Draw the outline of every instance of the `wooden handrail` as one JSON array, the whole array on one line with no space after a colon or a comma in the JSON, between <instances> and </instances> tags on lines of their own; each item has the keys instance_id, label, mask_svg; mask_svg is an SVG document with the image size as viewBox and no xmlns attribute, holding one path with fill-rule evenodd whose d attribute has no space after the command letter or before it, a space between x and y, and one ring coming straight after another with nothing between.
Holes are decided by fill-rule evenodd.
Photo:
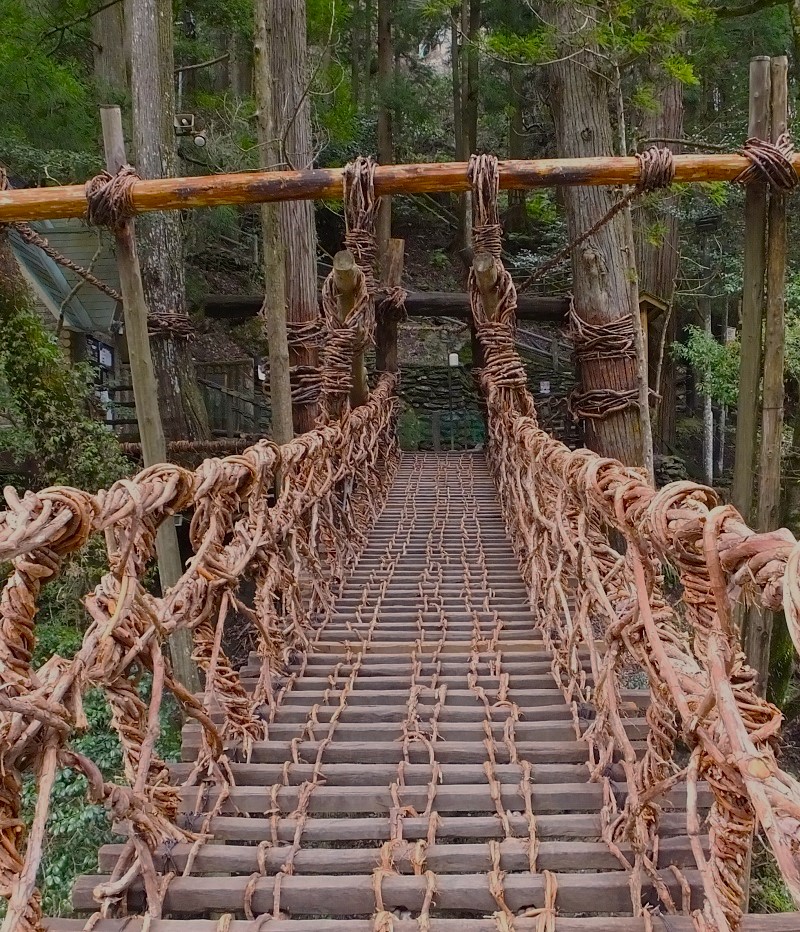
<instances>
[{"instance_id":1,"label":"wooden handrail","mask_svg":"<svg viewBox=\"0 0 800 932\"><path fill-rule=\"evenodd\" d=\"M136 213L161 210L310 199L337 199L342 196L343 168L294 171L254 172L137 181L133 188L132 201ZM594 157L577 159L510 160L500 161L500 187L504 189L527 189L565 185L634 185L639 178L639 163L635 157ZM0 190L0 222L31 221L84 216L87 207L83 185ZM468 190L467 162L379 166L374 174L376 195L414 194L436 192L458 192ZM716 153L675 155L675 182L731 181L751 163L744 155ZM800 153L792 157L794 167L800 171Z\"/></svg>"}]
</instances>

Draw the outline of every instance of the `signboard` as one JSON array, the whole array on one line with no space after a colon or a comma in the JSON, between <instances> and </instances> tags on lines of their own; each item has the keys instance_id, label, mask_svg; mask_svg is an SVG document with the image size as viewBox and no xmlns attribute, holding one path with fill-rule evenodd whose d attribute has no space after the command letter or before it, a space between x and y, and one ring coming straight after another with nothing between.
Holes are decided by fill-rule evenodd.
<instances>
[{"instance_id":1,"label":"signboard","mask_svg":"<svg viewBox=\"0 0 800 932\"><path fill-rule=\"evenodd\" d=\"M87 355L89 361L103 369L109 370L113 370L114 366L114 351L112 346L101 341L91 336L87 335L85 339Z\"/></svg>"},{"instance_id":2,"label":"signboard","mask_svg":"<svg viewBox=\"0 0 800 932\"><path fill-rule=\"evenodd\" d=\"M551 391L550 380L542 380L540 382L539 393L542 395L549 395Z\"/></svg>"}]
</instances>

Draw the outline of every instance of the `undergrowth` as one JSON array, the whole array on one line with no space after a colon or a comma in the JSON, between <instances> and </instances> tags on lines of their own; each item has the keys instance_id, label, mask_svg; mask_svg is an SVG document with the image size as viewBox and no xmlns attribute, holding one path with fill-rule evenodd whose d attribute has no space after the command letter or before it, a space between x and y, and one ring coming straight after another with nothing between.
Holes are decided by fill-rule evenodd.
<instances>
[{"instance_id":1,"label":"undergrowth","mask_svg":"<svg viewBox=\"0 0 800 932\"><path fill-rule=\"evenodd\" d=\"M749 908L751 913L771 913L794 912L795 906L771 852L763 838L757 836L753 849Z\"/></svg>"},{"instance_id":2,"label":"undergrowth","mask_svg":"<svg viewBox=\"0 0 800 932\"><path fill-rule=\"evenodd\" d=\"M87 802L87 778L68 769L61 769L53 787L38 882L42 895L45 914L55 916L69 915L71 911L71 891L77 876L86 873L96 873L98 869L98 852L101 846L117 840L104 807ZM94 588L103 572L105 560L102 540L92 541L85 553L68 564L57 581L43 589L37 619L34 666L38 666L54 654L70 659L80 647L89 620L82 603L83 596ZM101 690L95 689L86 694L83 704L89 727L70 741L72 747L95 763L109 782L124 782L120 743L111 723L110 708ZM180 748L180 717L177 705L170 696L163 701L161 712L162 734L158 746L158 754L165 760L178 760ZM32 820L37 794L35 777L29 773L23 782L23 817L28 826ZM144 700L149 698L150 678L143 675L139 688ZM0 916L4 911L5 901L1 901Z\"/></svg>"}]
</instances>

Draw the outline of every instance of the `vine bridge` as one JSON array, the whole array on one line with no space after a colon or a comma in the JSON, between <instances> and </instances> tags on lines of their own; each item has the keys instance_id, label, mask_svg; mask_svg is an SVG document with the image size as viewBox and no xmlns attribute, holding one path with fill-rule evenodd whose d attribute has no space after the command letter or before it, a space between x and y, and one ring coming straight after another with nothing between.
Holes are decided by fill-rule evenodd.
<instances>
[{"instance_id":1,"label":"vine bridge","mask_svg":"<svg viewBox=\"0 0 800 932\"><path fill-rule=\"evenodd\" d=\"M0 889L9 902L3 929L114 932L368 932L533 932L798 930L798 915L743 916L755 828L762 829L794 901L800 907L800 786L775 760L781 712L759 696L738 640L733 604L746 600L784 611L798 642L800 546L787 530L757 535L710 489L682 481L656 491L639 469L564 445L540 429L514 342L516 294L500 258L497 161L484 155L470 162L476 254L469 282L472 316L484 357L480 378L489 436L486 453L400 456L395 436L395 372L380 373L364 404L350 407L354 359L371 340L376 313L400 314L402 299L381 300L368 269L375 167L363 159L344 181L354 261L348 294L336 269L325 285L319 427L282 446L264 440L239 455L207 460L194 471L163 463L95 494L64 487L7 496L0 522L0 555L14 564L2 593L0 652ZM91 801L103 802L124 840L100 850L100 875L80 878L73 895L79 919L44 919L36 882L53 782L61 766L84 773ZM32 669L40 587L100 532L108 550L108 571L85 602L90 622L75 658L54 657ZM81 698L93 687L104 691L122 745L126 782L110 783L68 741L86 722ZM190 509L193 555L176 585L157 597L146 586L160 524ZM176 682L165 648L168 637L190 629L206 688L195 696ZM186 715L181 763L167 764L156 755L160 706L169 691ZM224 650L231 626L250 629L255 643L247 665L236 671ZM35 778L38 791L31 828L21 829L23 776ZM665 593L663 571L668 565L680 583Z\"/></svg>"}]
</instances>

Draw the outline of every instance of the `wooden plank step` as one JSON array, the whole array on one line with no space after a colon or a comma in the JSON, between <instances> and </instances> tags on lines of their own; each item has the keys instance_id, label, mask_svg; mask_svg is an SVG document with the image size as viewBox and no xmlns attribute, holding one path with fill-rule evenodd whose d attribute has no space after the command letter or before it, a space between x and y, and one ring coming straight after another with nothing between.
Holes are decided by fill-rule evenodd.
<instances>
[{"instance_id":1,"label":"wooden plank step","mask_svg":"<svg viewBox=\"0 0 800 932\"><path fill-rule=\"evenodd\" d=\"M280 902L282 911L301 916L371 916L376 909L373 875L311 876L289 875L282 878ZM627 873L616 871L588 874L556 873L558 887L557 906L560 911L570 913L631 913L630 890ZM165 892L164 911L174 915L192 915L209 911L242 912L245 892L251 881L248 877L179 877L173 879ZM436 912L456 911L460 913L482 914L495 912L497 904L490 891L488 875L480 873L436 876ZM385 908L420 912L428 882L424 876L389 875L382 878L381 889ZM540 874L511 874L506 875L503 881L506 904L513 911L544 906L545 878ZM253 883L252 909L257 916L273 910L275 879L264 876ZM73 894L74 909L91 912L96 906L91 891L106 878L89 874L78 879ZM698 871L686 871L686 877L693 889L692 908L698 908L702 902L697 893L700 883ZM681 890L672 872L660 872L660 876L680 902ZM643 875L642 884L645 901L655 901L650 881ZM141 883L133 886L131 898L136 907L142 904Z\"/></svg>"},{"instance_id":2,"label":"wooden plank step","mask_svg":"<svg viewBox=\"0 0 800 932\"><path fill-rule=\"evenodd\" d=\"M395 805L389 785L331 786L320 783L313 789L308 804L308 812L317 815L325 813L388 814ZM531 803L534 813L585 812L599 810L603 804L603 788L599 783L571 783L532 785ZM436 786L434 809L440 813L493 813L496 809L488 784L448 784ZM271 786L241 786L229 787L222 813L241 812L261 814L272 810ZM418 812L424 811L427 803L428 787L413 785L400 788L398 794L401 804ZM303 788L296 786L280 786L276 795L276 801L281 813L288 814L296 811ZM521 812L525 810L525 799L518 784L505 784L500 785L503 809ZM665 808L679 808L685 804L685 788L679 787L659 799ZM190 812L196 804L198 788L193 786L180 788L183 809ZM219 793L210 786L204 811L212 809ZM626 794L626 783L616 785L622 799ZM708 803L708 792L700 794L700 803Z\"/></svg>"},{"instance_id":3,"label":"wooden plank step","mask_svg":"<svg viewBox=\"0 0 800 932\"><path fill-rule=\"evenodd\" d=\"M557 690L557 685L552 673L548 671L524 677L511 677L511 689L516 683L538 690ZM357 689L363 684L374 687L370 677L387 677L386 667L371 674L369 665L365 664L358 674L355 687ZM335 663L325 665L326 674L324 678L304 676L296 681L298 685L323 683L323 690L329 685L328 676L332 674ZM394 677L386 682L386 688L393 688L407 693L411 685L410 671L407 675ZM462 687L466 686L468 674L466 668L462 676L437 677L437 684L453 682ZM245 688L252 691L258 681L255 671L241 677L242 683ZM435 668L426 670L423 666L417 685L427 685L436 672ZM478 674L478 684L488 691L498 679ZM277 677L273 685L276 691L287 681L287 677ZM341 673L338 678L340 683L347 679L347 674ZM377 683L383 688L385 682L381 678Z\"/></svg>"},{"instance_id":4,"label":"wooden plank step","mask_svg":"<svg viewBox=\"0 0 800 932\"><path fill-rule=\"evenodd\" d=\"M536 869L564 872L575 871L622 871L620 863L604 842L566 841L544 841L539 844ZM381 843L371 848L300 848L293 860L294 872L300 874L359 874L372 872L381 863ZM469 844L432 844L425 849L425 868L442 874L487 872L492 870L492 857L488 843ZM248 875L258 870L258 849L253 846L206 844L199 851L193 869L194 874L222 873ZM528 839L512 838L499 842L501 869L509 872L530 871ZM680 867L695 867L689 839L685 835L665 840L660 849L660 864L664 867L674 864ZM155 854L156 867L163 872L175 868L184 871L192 845L180 844L170 849L169 855L161 848ZM396 870L404 874L415 873L412 859L417 845L408 841L393 847L393 860ZM125 847L121 843L100 848L99 865L101 872L111 873ZM266 874L276 874L285 863L291 844L267 850L265 856ZM630 854L629 846L621 846L624 853Z\"/></svg>"},{"instance_id":5,"label":"wooden plank step","mask_svg":"<svg viewBox=\"0 0 800 932\"><path fill-rule=\"evenodd\" d=\"M382 723L395 724L407 720L408 711L405 703L378 706L352 705L348 702L341 714L335 704L320 705L316 708L315 717L321 723L327 723L336 715L340 714L339 723L344 724L363 723L367 724ZM483 722L487 715L485 707L476 699L472 706L442 706L437 718L441 724ZM521 719L525 721L572 721L571 712L563 701L556 705L520 706ZM310 708L281 706L276 713L275 724L303 724L310 718ZM488 714L492 721L504 723L513 710L507 705L489 706ZM417 717L423 721L433 720L435 706L419 704L416 708ZM223 714L214 711L211 718L220 725L223 720Z\"/></svg>"},{"instance_id":6,"label":"wooden plank step","mask_svg":"<svg viewBox=\"0 0 800 932\"><path fill-rule=\"evenodd\" d=\"M554 932L648 932L643 918L615 917L612 924L607 918L558 916L555 920ZM269 920L269 932L374 932L374 922L370 919L361 920L348 918L343 920L316 919L312 920ZM781 913L769 915L747 915L743 918L740 932L797 932L800 927L800 913ZM444 919L434 918L429 921L430 932L498 932L495 919ZM147 925L148 932L220 932L219 920L202 920L156 919ZM145 932L144 919L130 917L123 919L101 919L93 928L93 932ZM43 924L47 932L85 932L85 919L46 919ZM252 921L234 919L228 927L229 932L266 932L263 918ZM695 926L691 917L669 916L665 932L694 932ZM515 932L538 932L540 927L538 918L514 917ZM393 932L420 932L417 920L398 919L393 919Z\"/></svg>"},{"instance_id":7,"label":"wooden plank step","mask_svg":"<svg viewBox=\"0 0 800 932\"><path fill-rule=\"evenodd\" d=\"M575 737L572 721L558 721L516 722L514 728L516 741L534 741L538 742L565 741ZM337 724L335 734L337 739L344 741L394 740L402 738L402 730L399 723L388 722L384 724L344 722ZM441 742L460 741L472 741L480 745L486 736L483 723L443 722L439 729ZM626 718L623 722L627 734L633 739L644 740L648 734L649 726L645 718ZM270 725L269 734L272 739L291 739L298 736L302 729L290 724ZM505 723L494 721L489 726L495 739L503 740ZM188 724L183 729L184 738L189 741L191 736L200 733L200 725Z\"/></svg>"},{"instance_id":8,"label":"wooden plank step","mask_svg":"<svg viewBox=\"0 0 800 932\"><path fill-rule=\"evenodd\" d=\"M313 651L318 654L329 654L344 655L347 641L350 645L351 652L358 653L364 649L365 645L368 652L401 657L414 653L418 655L436 652L444 659L448 658L461 657L466 665L471 652L469 638L459 642L448 638L443 647L434 639L419 644L418 636L404 640L380 640L379 644L368 644L354 632L350 638L341 640L320 640L313 643ZM536 642L529 640L504 640L497 651L482 650L480 656L493 657L500 653L504 655L511 653L526 655L536 649Z\"/></svg>"},{"instance_id":9,"label":"wooden plank step","mask_svg":"<svg viewBox=\"0 0 800 932\"><path fill-rule=\"evenodd\" d=\"M290 763L285 771L283 763L231 763L231 770L238 786L268 786L283 782L285 773L289 778L290 785L298 785L313 779L315 767L312 763ZM324 764L319 771L327 786L358 786L383 783L389 785L398 778L398 764L360 762L356 763ZM531 765L531 780L538 785L589 782L589 772L587 763L565 764L537 764ZM441 764L439 773L441 785L456 784L485 784L487 779L483 764ZM403 780L409 785L428 785L433 771L428 763L403 763ZM520 764L496 764L494 770L495 776L502 783L519 783L523 774ZM191 762L170 764L170 771L177 783L186 780L195 765ZM621 782L624 778L623 768L617 764L611 767L611 778Z\"/></svg>"},{"instance_id":10,"label":"wooden plank step","mask_svg":"<svg viewBox=\"0 0 800 932\"><path fill-rule=\"evenodd\" d=\"M324 749L323 761L330 763L370 762L375 763L397 763L403 756L402 742L394 740L373 741L341 741L337 739ZM517 741L516 746L519 759L537 763L586 763L589 751L586 744L572 737L568 740L540 742ZM479 742L450 741L436 743L436 760L440 763L469 764L482 763L488 759L485 746ZM251 759L253 763L274 763L292 759L290 740L269 740L254 743ZM298 757L305 762L314 763L321 746L321 740L302 741L297 748ZM185 735L182 751L184 760L195 760L200 746L199 730ZM419 742L412 742L408 749L409 759L415 763L426 763L429 757L428 749ZM497 763L509 763L509 754L502 741L495 750ZM641 752L647 747L644 741L637 741L633 743L634 750Z\"/></svg>"},{"instance_id":11,"label":"wooden plank step","mask_svg":"<svg viewBox=\"0 0 800 932\"><path fill-rule=\"evenodd\" d=\"M411 624L415 627L418 619L432 625L439 622L440 616L438 612L432 610L421 611L407 607L394 611L380 610L380 627L389 626L391 622L396 622L401 626ZM463 605L448 607L445 612L448 622L460 622L472 626L476 618L486 630L491 630L495 620L493 612L479 608L474 612L468 612ZM528 606L521 609L505 611L496 613L502 621L519 621L530 624L531 634L526 640L535 640L543 644L541 635L533 632L534 616L533 612Z\"/></svg>"},{"instance_id":12,"label":"wooden plank step","mask_svg":"<svg viewBox=\"0 0 800 932\"><path fill-rule=\"evenodd\" d=\"M362 681L360 672L347 698L347 705L371 705L382 699L385 706L401 705L405 707L407 703L411 677L381 678L366 678ZM328 690L326 704L337 705L342 692L342 688L331 688L329 677L304 677L282 696L281 705L311 705L318 701ZM518 689L513 686L507 692L507 698L521 707L535 707L560 703L565 706L563 695L553 681L550 688ZM446 706L455 707L483 705L475 692L465 687L466 675L460 678L442 677L437 682L448 686L446 693ZM643 701L649 701L649 693L643 690L622 690L621 695L623 702L639 704ZM478 684L484 691L489 702L493 703L499 694L495 681L485 680L479 677ZM421 686L420 698L422 702L432 702L436 697L439 688L417 683ZM348 673L340 672L337 681L341 687L348 677Z\"/></svg>"},{"instance_id":13,"label":"wooden plank step","mask_svg":"<svg viewBox=\"0 0 800 932\"><path fill-rule=\"evenodd\" d=\"M384 706L407 706L410 679L397 677L397 681L405 684L404 688L391 689L386 679L362 683L359 674L353 690L347 696L347 705L373 705L381 701ZM283 705L312 705L328 690L327 704L337 706L342 689L331 689L329 679L302 677L294 688L285 693L281 701ZM522 707L539 707L560 704L565 707L561 691L554 685L549 689L508 689L507 697ZM446 707L483 706L473 690L465 689L462 681L456 688L448 687L446 694ZM436 698L438 690L424 685L420 691L420 701L429 703ZM494 702L498 692L498 688L485 685L479 680L489 702ZM634 701L647 695L644 691L625 691L625 701ZM340 673L339 683L346 681L348 673Z\"/></svg>"},{"instance_id":14,"label":"wooden plank step","mask_svg":"<svg viewBox=\"0 0 800 932\"><path fill-rule=\"evenodd\" d=\"M387 841L390 837L390 825L388 817L370 816L366 817L307 818L303 826L302 837L304 846L322 843L365 842ZM586 841L601 839L601 823L599 812L542 814L536 816L537 838L558 840L571 839ZM500 819L495 814L491 816L442 815L436 829L436 839L502 839L506 836ZM219 816L211 820L210 829L217 841L257 843L272 836L272 819L252 817ZM686 831L686 815L682 812L666 810L660 818L661 839L683 835ZM403 837L408 840L426 839L429 831L429 818L406 816L403 821ZM295 818L282 818L277 821L277 834L280 842L292 842L298 823ZM529 828L525 816L511 814L508 819L512 835L523 838L527 837ZM193 821L185 815L179 816L179 824L188 828Z\"/></svg>"},{"instance_id":15,"label":"wooden plank step","mask_svg":"<svg viewBox=\"0 0 800 932\"><path fill-rule=\"evenodd\" d=\"M511 687L518 687L520 683L525 684L525 677L535 673L550 672L552 664L552 656L541 649L531 653L530 657L521 659L517 657L504 655L501 650L499 657L490 652L480 651L475 666L476 672L481 679L497 677L497 673L490 674L490 669L495 669L513 676ZM359 676L405 676L406 684L413 668L410 658L395 658L367 652L360 665ZM456 661L443 658L438 666L428 658L420 657L420 671L429 675L439 671L443 677L449 676L463 679L469 674L471 661L469 655ZM352 669L351 661L312 653L307 656L304 676L328 674L329 670L338 665L341 673L349 673ZM286 673L300 673L303 665L293 664L287 667ZM248 663L248 669L255 673L259 668Z\"/></svg>"}]
</instances>

